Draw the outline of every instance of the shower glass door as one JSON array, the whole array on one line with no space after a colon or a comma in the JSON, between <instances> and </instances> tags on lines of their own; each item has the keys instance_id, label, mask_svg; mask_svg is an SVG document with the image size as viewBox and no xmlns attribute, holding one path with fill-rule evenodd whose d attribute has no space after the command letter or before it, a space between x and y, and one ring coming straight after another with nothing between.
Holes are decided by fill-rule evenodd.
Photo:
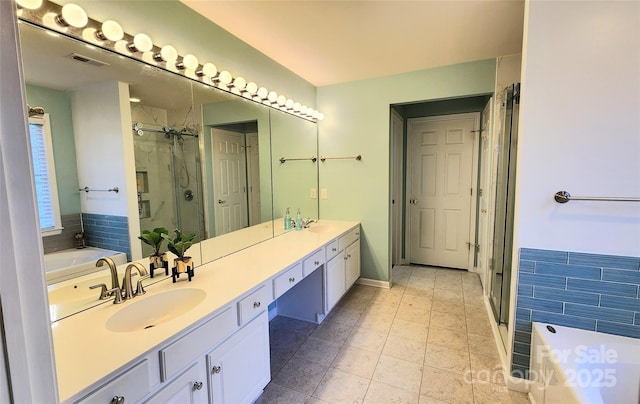
<instances>
[{"instance_id":1,"label":"shower glass door","mask_svg":"<svg viewBox=\"0 0 640 404\"><path fill-rule=\"evenodd\" d=\"M518 83L507 88L503 94L502 113L503 123L498 142L497 166L495 210L494 223L494 238L492 256L490 263L491 278L490 293L490 302L496 322L504 327L508 327L510 298L511 266L513 239L513 227L515 200L517 129L519 106L519 94L520 84Z\"/></svg>"},{"instance_id":2,"label":"shower glass door","mask_svg":"<svg viewBox=\"0 0 640 404\"><path fill-rule=\"evenodd\" d=\"M141 231L158 227L165 227L172 236L175 228L187 233L196 232L198 241L205 239L201 191L200 155L198 138L199 132L191 123L191 111L173 115L179 118L172 121L167 110L140 105L132 108L134 147L139 218ZM148 256L154 251L143 242L143 256Z\"/></svg>"}]
</instances>

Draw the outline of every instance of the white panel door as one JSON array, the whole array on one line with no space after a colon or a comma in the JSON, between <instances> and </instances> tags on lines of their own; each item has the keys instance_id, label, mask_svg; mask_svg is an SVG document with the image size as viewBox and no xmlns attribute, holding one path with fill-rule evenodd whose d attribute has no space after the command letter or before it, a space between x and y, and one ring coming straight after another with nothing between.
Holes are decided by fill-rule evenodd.
<instances>
[{"instance_id":1,"label":"white panel door","mask_svg":"<svg viewBox=\"0 0 640 404\"><path fill-rule=\"evenodd\" d=\"M420 264L465 269L469 268L470 249L468 243L472 240L470 232L471 224L473 161L474 130L477 124L477 118L471 114L447 116L409 120L408 137L409 152L408 159L408 181L407 198L409 202L410 262Z\"/></svg>"},{"instance_id":2,"label":"white panel door","mask_svg":"<svg viewBox=\"0 0 640 404\"><path fill-rule=\"evenodd\" d=\"M248 221L246 187L246 161L244 151L244 134L240 134L212 128L212 148L213 162L211 166L214 180L215 230L216 236L243 228L248 226Z\"/></svg>"}]
</instances>

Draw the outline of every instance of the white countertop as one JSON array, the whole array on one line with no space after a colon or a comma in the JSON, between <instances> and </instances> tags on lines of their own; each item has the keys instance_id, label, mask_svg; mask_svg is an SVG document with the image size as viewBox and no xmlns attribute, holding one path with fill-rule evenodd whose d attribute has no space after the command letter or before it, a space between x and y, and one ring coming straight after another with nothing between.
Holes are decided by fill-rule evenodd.
<instances>
[{"instance_id":1,"label":"white countertop","mask_svg":"<svg viewBox=\"0 0 640 404\"><path fill-rule=\"evenodd\" d=\"M190 283L184 275L174 284L169 279L147 287L145 295L119 305L103 304L59 321L52 323L52 329L60 400L77 399L76 395L105 377L162 344L170 338L203 320L213 313L274 276L358 224L352 221L332 221L322 220L314 226L326 226L330 229L325 232L313 232L306 229L299 231L291 231L215 261L195 268L195 276ZM173 319L146 330L131 332L112 332L105 327L108 318L131 303L142 300L157 293L178 288L198 288L207 292L205 299L191 310Z\"/></svg>"}]
</instances>

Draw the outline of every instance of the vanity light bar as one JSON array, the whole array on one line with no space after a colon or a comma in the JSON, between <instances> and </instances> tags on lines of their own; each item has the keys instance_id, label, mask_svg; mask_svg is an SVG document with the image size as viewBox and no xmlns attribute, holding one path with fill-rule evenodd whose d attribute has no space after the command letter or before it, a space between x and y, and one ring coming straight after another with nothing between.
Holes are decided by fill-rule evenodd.
<instances>
[{"instance_id":1,"label":"vanity light bar","mask_svg":"<svg viewBox=\"0 0 640 404\"><path fill-rule=\"evenodd\" d=\"M83 40L150 65L164 69L229 93L249 99L253 101L313 122L324 119L323 114L285 97L238 76L234 78L229 71L220 71L211 63L205 63L201 65L197 57L191 54L187 54L181 57L173 46L167 45L160 47L154 45L152 39L144 33L138 33L134 36L127 34L117 22L109 19L103 23L90 18L80 6L70 3L61 6L46 0L17 0L18 11L17 16L21 19L39 26L57 31L70 37Z\"/></svg>"}]
</instances>

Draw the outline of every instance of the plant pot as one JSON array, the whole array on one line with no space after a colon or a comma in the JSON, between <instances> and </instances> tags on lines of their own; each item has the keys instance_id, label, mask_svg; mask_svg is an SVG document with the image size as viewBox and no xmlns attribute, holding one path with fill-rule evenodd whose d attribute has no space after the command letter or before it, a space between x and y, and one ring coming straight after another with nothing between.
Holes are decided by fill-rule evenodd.
<instances>
[{"instance_id":1,"label":"plant pot","mask_svg":"<svg viewBox=\"0 0 640 404\"><path fill-rule=\"evenodd\" d=\"M166 253L159 254L153 254L149 256L150 264L150 277L153 278L155 269L164 268L165 270L165 276L168 276L169 266L167 258Z\"/></svg>"},{"instance_id":2,"label":"plant pot","mask_svg":"<svg viewBox=\"0 0 640 404\"><path fill-rule=\"evenodd\" d=\"M186 273L190 282L194 274L192 257L183 257L181 258L174 258L174 266L172 269L172 279L174 284L181 274Z\"/></svg>"}]
</instances>

